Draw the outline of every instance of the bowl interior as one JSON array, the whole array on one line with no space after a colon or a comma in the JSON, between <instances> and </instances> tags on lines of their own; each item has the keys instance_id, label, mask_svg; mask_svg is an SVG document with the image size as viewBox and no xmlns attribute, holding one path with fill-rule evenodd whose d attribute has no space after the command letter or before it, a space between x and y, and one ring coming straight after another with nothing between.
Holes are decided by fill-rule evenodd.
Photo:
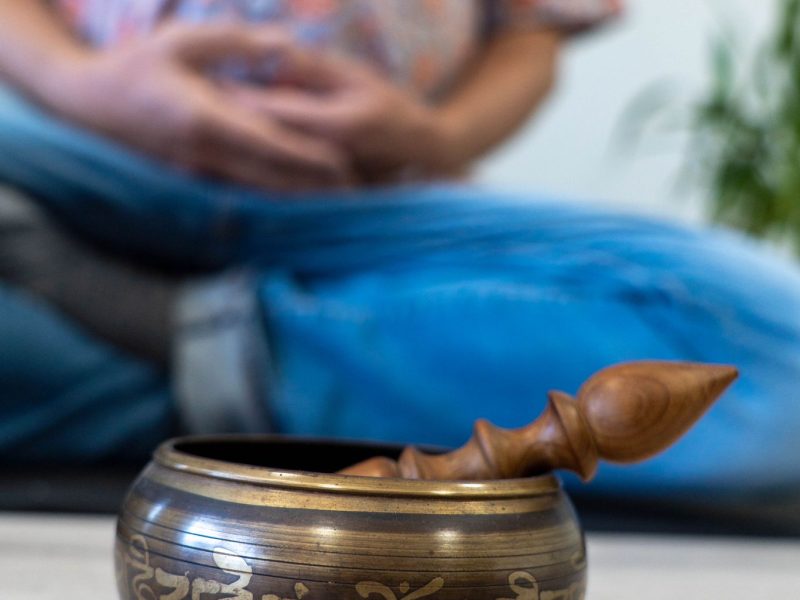
<instances>
[{"instance_id":1,"label":"bowl interior","mask_svg":"<svg viewBox=\"0 0 800 600\"><path fill-rule=\"evenodd\" d=\"M384 456L394 459L398 458L404 447L397 445L363 442L337 441L307 438L291 438L276 436L249 437L243 436L209 438L187 438L175 441L172 448L177 451L197 458L270 469L324 473L334 473L359 462L377 456ZM425 452L438 453L446 450L439 448L425 448Z\"/></svg>"},{"instance_id":2,"label":"bowl interior","mask_svg":"<svg viewBox=\"0 0 800 600\"><path fill-rule=\"evenodd\" d=\"M352 465L377 456L382 456L397 459L405 447L394 444L330 440L269 435L254 436L242 435L221 435L181 438L165 442L155 453L155 464L174 472L189 473L215 479L270 487L314 490L358 495L411 496L463 498L495 498L528 496L558 492L561 486L559 480L551 473L521 478L482 481L422 480L362 477L342 475L338 472ZM440 453L448 450L438 447L420 447L424 452Z\"/></svg>"}]
</instances>

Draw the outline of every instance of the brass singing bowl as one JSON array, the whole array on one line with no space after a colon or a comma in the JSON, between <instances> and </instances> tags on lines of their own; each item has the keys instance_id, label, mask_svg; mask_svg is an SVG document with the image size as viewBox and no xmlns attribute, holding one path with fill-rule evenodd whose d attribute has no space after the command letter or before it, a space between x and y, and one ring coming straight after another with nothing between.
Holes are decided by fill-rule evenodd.
<instances>
[{"instance_id":1,"label":"brass singing bowl","mask_svg":"<svg viewBox=\"0 0 800 600\"><path fill-rule=\"evenodd\" d=\"M430 597L442 600L501 600L584 599L586 586L586 558L584 536L571 503L554 475L491 481L429 481L359 477L334 474L338 470L376 455L398 458L402 448L362 444L239 436L177 439L163 444L131 489L119 516L115 551L119 594L122 599L168 600L221 598L242 600L331 599L413 600Z\"/></svg>"}]
</instances>

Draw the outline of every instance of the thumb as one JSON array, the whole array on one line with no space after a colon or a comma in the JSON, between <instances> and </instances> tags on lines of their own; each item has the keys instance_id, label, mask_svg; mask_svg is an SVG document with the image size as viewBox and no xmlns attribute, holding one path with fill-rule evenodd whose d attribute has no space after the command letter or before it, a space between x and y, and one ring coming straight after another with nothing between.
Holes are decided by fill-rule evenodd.
<instances>
[{"instance_id":1,"label":"thumb","mask_svg":"<svg viewBox=\"0 0 800 600\"><path fill-rule=\"evenodd\" d=\"M316 90L321 92L332 91L352 85L366 70L366 66L361 62L332 51L325 51L297 48L293 51L286 53L278 64L275 74L277 83L288 85L294 85L309 90Z\"/></svg>"}]
</instances>

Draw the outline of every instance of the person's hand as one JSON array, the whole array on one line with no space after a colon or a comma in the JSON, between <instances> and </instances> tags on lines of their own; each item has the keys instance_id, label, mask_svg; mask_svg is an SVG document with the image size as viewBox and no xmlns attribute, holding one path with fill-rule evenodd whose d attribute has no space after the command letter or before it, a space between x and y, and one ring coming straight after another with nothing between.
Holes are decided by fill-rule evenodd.
<instances>
[{"instance_id":1,"label":"person's hand","mask_svg":"<svg viewBox=\"0 0 800 600\"><path fill-rule=\"evenodd\" d=\"M253 66L271 58L291 61L292 53L298 51L287 36L277 29L230 24L204 25L167 24L149 36L123 45L89 54L64 76L63 92L51 108L72 120L193 173L211 176L239 184L268 189L297 190L348 185L352 175L348 157L338 144L251 112L231 101L231 87L221 85L209 75L212 70L231 61Z\"/></svg>"},{"instance_id":2,"label":"person's hand","mask_svg":"<svg viewBox=\"0 0 800 600\"><path fill-rule=\"evenodd\" d=\"M305 133L321 136L348 149L360 176L372 181L410 175L420 177L445 174L448 168L446 158L448 138L435 110L410 93L389 82L386 78L361 61L318 53L305 52L296 54L283 65L282 76L292 84L271 89L241 86L232 92L242 106L261 112L267 119L274 119Z\"/></svg>"}]
</instances>

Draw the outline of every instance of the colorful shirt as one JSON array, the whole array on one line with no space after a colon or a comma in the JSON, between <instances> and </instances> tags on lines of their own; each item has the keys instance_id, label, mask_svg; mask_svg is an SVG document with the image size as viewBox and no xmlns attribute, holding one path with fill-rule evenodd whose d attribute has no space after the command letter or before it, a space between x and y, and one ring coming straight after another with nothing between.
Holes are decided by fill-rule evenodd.
<instances>
[{"instance_id":1,"label":"colorful shirt","mask_svg":"<svg viewBox=\"0 0 800 600\"><path fill-rule=\"evenodd\" d=\"M324 48L333 48L371 61L397 82L426 95L432 95L446 87L459 73L487 35L505 28L553 26L571 30L583 29L598 23L620 12L622 0L56 0L69 22L88 40L97 45L106 45L148 32L163 19L176 18L199 22L217 18L240 19L249 22L271 22L283 24L302 42Z\"/></svg>"}]
</instances>

